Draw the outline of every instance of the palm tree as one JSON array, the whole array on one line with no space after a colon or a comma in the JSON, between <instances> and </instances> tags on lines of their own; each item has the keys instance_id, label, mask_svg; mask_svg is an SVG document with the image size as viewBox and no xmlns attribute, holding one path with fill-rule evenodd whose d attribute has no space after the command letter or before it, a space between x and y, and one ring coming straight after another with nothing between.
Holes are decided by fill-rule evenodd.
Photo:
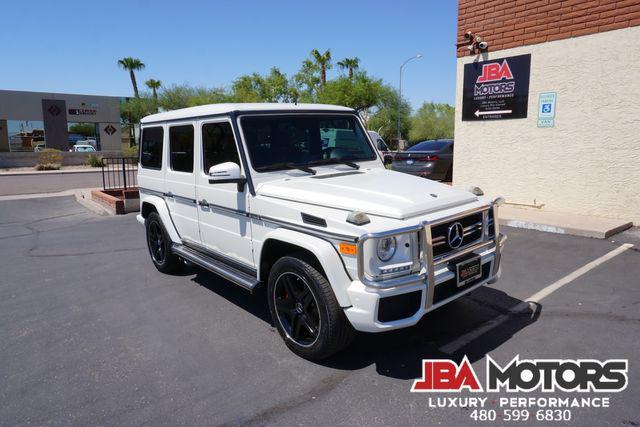
<instances>
[{"instance_id":1,"label":"palm tree","mask_svg":"<svg viewBox=\"0 0 640 427\"><path fill-rule=\"evenodd\" d=\"M145 64L140 61L139 59L131 57L126 57L118 60L118 65L122 68L129 71L135 97L139 99L139 94L136 80L134 71L141 70L145 68Z\"/></svg>"},{"instance_id":2,"label":"palm tree","mask_svg":"<svg viewBox=\"0 0 640 427\"><path fill-rule=\"evenodd\" d=\"M156 101L158 97L157 94L157 89L159 89L162 85L161 81L153 79L150 79L145 82L145 84L148 88L152 90L153 97Z\"/></svg>"},{"instance_id":3,"label":"palm tree","mask_svg":"<svg viewBox=\"0 0 640 427\"><path fill-rule=\"evenodd\" d=\"M348 78L352 78L355 70L359 67L359 58L355 57L353 58L346 58L341 61L340 61L336 64L342 69L348 69Z\"/></svg>"},{"instance_id":4,"label":"palm tree","mask_svg":"<svg viewBox=\"0 0 640 427\"><path fill-rule=\"evenodd\" d=\"M321 85L324 85L326 82L326 70L331 68L331 54L330 50L325 51L322 55L317 49L314 49L310 52L313 58L321 70Z\"/></svg>"}]
</instances>

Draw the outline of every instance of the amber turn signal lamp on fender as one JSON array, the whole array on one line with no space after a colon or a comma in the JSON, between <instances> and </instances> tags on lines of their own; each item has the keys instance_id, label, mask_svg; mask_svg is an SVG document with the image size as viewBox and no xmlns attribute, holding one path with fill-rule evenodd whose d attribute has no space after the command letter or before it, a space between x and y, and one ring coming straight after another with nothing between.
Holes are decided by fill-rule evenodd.
<instances>
[{"instance_id":1,"label":"amber turn signal lamp on fender","mask_svg":"<svg viewBox=\"0 0 640 427\"><path fill-rule=\"evenodd\" d=\"M357 247L355 244L349 243L340 243L339 248L339 250L341 254L350 255L356 255L357 253Z\"/></svg>"}]
</instances>

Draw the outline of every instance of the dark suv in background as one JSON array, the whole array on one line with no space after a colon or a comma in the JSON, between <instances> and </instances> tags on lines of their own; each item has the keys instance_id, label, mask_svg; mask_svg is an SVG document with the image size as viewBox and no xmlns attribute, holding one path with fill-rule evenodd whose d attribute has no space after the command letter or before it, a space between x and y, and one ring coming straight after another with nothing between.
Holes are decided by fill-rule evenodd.
<instances>
[{"instance_id":1,"label":"dark suv in background","mask_svg":"<svg viewBox=\"0 0 640 427\"><path fill-rule=\"evenodd\" d=\"M453 146L453 140L447 139L440 140L429 140L420 142L414 145L404 152L399 152L395 154L392 164L391 169L397 171L419 176L435 180L450 182L452 178Z\"/></svg>"}]
</instances>

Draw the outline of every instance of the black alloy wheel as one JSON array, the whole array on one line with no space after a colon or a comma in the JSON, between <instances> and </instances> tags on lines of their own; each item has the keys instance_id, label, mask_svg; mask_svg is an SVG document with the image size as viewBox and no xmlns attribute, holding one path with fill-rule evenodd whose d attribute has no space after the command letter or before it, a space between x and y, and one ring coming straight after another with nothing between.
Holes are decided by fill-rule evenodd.
<instances>
[{"instance_id":1,"label":"black alloy wheel","mask_svg":"<svg viewBox=\"0 0 640 427\"><path fill-rule=\"evenodd\" d=\"M331 285L323 274L316 260L311 259L307 253L294 253L281 258L274 263L269 272L267 287L268 303L273 322L288 348L299 356L311 360L319 360L324 359L346 348L354 338L355 332L337 300Z\"/></svg>"},{"instance_id":2,"label":"black alloy wheel","mask_svg":"<svg viewBox=\"0 0 640 427\"><path fill-rule=\"evenodd\" d=\"M171 251L172 242L163 224L159 215L155 212L151 212L145 221L148 248L152 260L155 267L162 273L175 273L180 272L184 264L182 260Z\"/></svg>"},{"instance_id":3,"label":"black alloy wheel","mask_svg":"<svg viewBox=\"0 0 640 427\"><path fill-rule=\"evenodd\" d=\"M318 304L306 281L296 273L290 272L285 272L280 275L275 282L273 295L278 321L289 339L293 340L298 345L304 347L309 347L317 341L320 332L321 324Z\"/></svg>"},{"instance_id":4,"label":"black alloy wheel","mask_svg":"<svg viewBox=\"0 0 640 427\"><path fill-rule=\"evenodd\" d=\"M163 232L160 227L159 222L152 222L149 226L148 241L150 252L154 263L162 264L165 262L166 254L165 244Z\"/></svg>"}]
</instances>

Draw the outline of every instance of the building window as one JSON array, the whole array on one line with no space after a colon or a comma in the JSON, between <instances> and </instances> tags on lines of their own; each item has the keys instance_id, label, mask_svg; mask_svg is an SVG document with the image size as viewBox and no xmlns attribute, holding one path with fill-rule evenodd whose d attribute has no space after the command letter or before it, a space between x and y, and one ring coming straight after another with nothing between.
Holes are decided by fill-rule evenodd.
<instances>
[{"instance_id":1,"label":"building window","mask_svg":"<svg viewBox=\"0 0 640 427\"><path fill-rule=\"evenodd\" d=\"M73 148L74 145L92 145L96 150L100 151L100 146L99 133L97 127L97 123L79 123L81 122L74 123L70 122L68 125L68 138L69 148Z\"/></svg>"},{"instance_id":2,"label":"building window","mask_svg":"<svg viewBox=\"0 0 640 427\"><path fill-rule=\"evenodd\" d=\"M35 151L40 151L44 149L46 144L45 140L44 125L44 121L18 120L7 120L7 129L10 151L14 152Z\"/></svg>"},{"instance_id":3,"label":"building window","mask_svg":"<svg viewBox=\"0 0 640 427\"><path fill-rule=\"evenodd\" d=\"M211 166L227 162L233 162L240 165L240 163L233 133L230 123L225 122L213 123L204 124L202 128L203 160L203 170L207 175Z\"/></svg>"},{"instance_id":4,"label":"building window","mask_svg":"<svg viewBox=\"0 0 640 427\"><path fill-rule=\"evenodd\" d=\"M149 127L142 130L140 150L140 160L141 166L146 168L161 169L162 165L163 137L163 127Z\"/></svg>"},{"instance_id":5,"label":"building window","mask_svg":"<svg viewBox=\"0 0 640 427\"><path fill-rule=\"evenodd\" d=\"M174 126L170 127L169 137L170 139L170 158L171 170L190 173L193 172L194 146L194 127L191 125L183 125L181 126Z\"/></svg>"}]
</instances>

